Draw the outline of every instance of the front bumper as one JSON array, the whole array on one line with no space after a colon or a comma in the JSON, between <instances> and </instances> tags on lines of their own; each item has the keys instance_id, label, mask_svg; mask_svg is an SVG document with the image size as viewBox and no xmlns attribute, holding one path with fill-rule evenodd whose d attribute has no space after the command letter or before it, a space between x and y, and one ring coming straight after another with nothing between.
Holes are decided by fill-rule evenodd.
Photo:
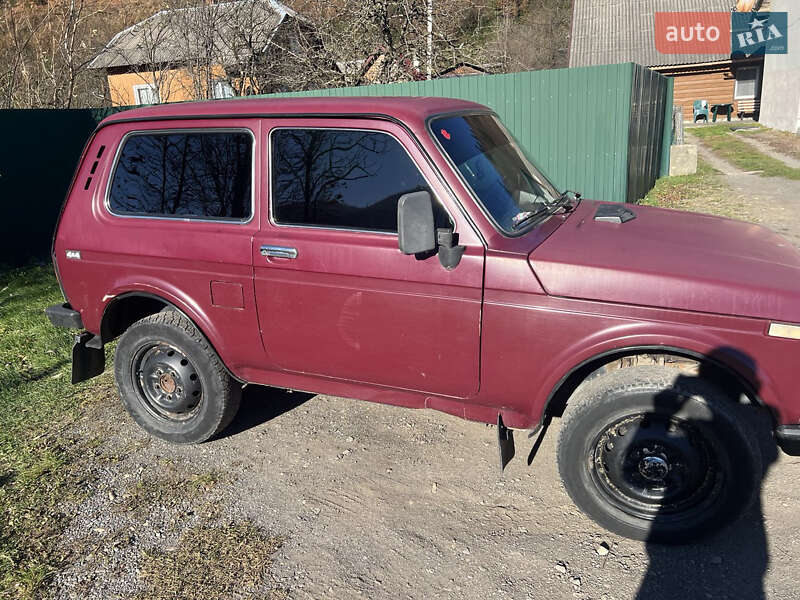
<instances>
[{"instance_id":1,"label":"front bumper","mask_svg":"<svg viewBox=\"0 0 800 600\"><path fill-rule=\"evenodd\" d=\"M793 456L800 456L800 425L781 425L775 428L775 435L778 446L787 454Z\"/></svg>"}]
</instances>

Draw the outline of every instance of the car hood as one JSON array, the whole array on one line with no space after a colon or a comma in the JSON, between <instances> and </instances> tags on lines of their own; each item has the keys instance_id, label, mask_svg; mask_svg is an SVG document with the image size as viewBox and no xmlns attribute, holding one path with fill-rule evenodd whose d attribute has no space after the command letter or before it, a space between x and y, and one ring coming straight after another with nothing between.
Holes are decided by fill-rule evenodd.
<instances>
[{"instance_id":1,"label":"car hood","mask_svg":"<svg viewBox=\"0 0 800 600\"><path fill-rule=\"evenodd\" d=\"M746 222L693 213L642 206L627 206L637 217L624 223L600 222L594 218L600 202L582 201L572 215L543 243L529 255L530 264L548 295L796 322L800 322L800 252L786 240L765 227Z\"/></svg>"}]
</instances>

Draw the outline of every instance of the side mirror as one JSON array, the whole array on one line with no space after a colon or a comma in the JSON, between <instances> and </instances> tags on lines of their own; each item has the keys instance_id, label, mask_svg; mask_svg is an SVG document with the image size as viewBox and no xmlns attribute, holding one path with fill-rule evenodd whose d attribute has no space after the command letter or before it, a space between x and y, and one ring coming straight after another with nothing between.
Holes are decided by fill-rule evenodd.
<instances>
[{"instance_id":1,"label":"side mirror","mask_svg":"<svg viewBox=\"0 0 800 600\"><path fill-rule=\"evenodd\" d=\"M426 190L402 195L398 201L398 244L401 251L407 255L417 254L430 252L436 250L436 237L431 196Z\"/></svg>"}]
</instances>

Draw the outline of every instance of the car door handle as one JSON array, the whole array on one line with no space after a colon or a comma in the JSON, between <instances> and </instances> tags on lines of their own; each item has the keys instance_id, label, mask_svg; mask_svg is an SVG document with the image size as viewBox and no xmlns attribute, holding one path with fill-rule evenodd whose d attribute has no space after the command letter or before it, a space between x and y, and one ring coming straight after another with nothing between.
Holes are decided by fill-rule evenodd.
<instances>
[{"instance_id":1,"label":"car door handle","mask_svg":"<svg viewBox=\"0 0 800 600\"><path fill-rule=\"evenodd\" d=\"M262 245L260 249L262 256L268 257L292 259L296 259L298 255L297 248L266 245Z\"/></svg>"}]
</instances>

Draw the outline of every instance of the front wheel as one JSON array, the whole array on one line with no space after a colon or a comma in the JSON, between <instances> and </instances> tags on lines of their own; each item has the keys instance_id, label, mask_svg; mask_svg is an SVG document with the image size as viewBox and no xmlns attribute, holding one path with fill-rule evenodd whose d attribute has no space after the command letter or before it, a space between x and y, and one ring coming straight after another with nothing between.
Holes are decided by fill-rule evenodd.
<instances>
[{"instance_id":1,"label":"front wheel","mask_svg":"<svg viewBox=\"0 0 800 600\"><path fill-rule=\"evenodd\" d=\"M137 321L120 338L115 354L115 378L120 396L128 412L139 425L153 435L175 443L197 443L205 441L222 431L231 421L238 410L241 389L227 372L221 360L202 334L188 318L173 310L166 310Z\"/></svg>"},{"instance_id":2,"label":"front wheel","mask_svg":"<svg viewBox=\"0 0 800 600\"><path fill-rule=\"evenodd\" d=\"M562 424L558 452L559 469L567 491L578 507L605 528L626 537L660 543L682 543L710 534L736 519L750 504L758 488L762 470L762 460L755 433L742 407L733 402L711 382L664 367L642 366L616 370L590 380L578 389L572 399Z\"/></svg>"}]
</instances>

